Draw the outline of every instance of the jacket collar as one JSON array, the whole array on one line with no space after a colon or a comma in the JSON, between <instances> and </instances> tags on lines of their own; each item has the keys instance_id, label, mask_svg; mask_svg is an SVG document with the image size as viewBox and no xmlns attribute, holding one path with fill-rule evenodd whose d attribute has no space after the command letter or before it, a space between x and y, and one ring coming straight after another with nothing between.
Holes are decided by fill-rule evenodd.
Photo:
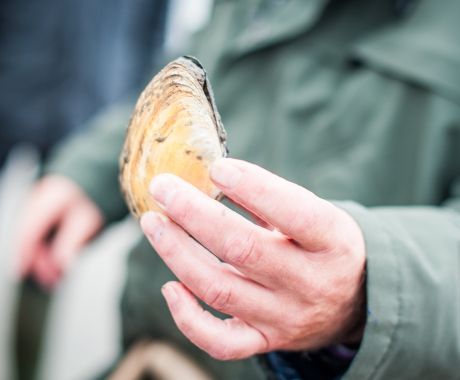
<instances>
[{"instance_id":1,"label":"jacket collar","mask_svg":"<svg viewBox=\"0 0 460 380\"><path fill-rule=\"evenodd\" d=\"M245 0L241 1L237 1L237 6L240 7L240 26L235 38L228 46L228 54L233 55L240 55L268 47L294 37L311 29L319 19L326 6L331 0L264 0L250 1Z\"/></svg>"}]
</instances>

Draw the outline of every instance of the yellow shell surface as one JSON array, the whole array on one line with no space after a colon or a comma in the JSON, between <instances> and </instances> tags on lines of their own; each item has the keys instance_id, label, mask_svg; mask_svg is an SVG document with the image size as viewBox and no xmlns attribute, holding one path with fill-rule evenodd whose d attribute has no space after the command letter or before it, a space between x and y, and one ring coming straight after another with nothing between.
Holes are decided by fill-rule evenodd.
<instances>
[{"instance_id":1,"label":"yellow shell surface","mask_svg":"<svg viewBox=\"0 0 460 380\"><path fill-rule=\"evenodd\" d=\"M161 173L172 173L181 177L212 197L217 198L220 193L209 177L209 168L213 161L226 155L225 132L215 105L211 88L201 64L193 57L182 57L170 63L155 76L139 97L129 126L120 160L120 183L127 203L132 213L137 217L150 210L161 211L148 192L148 186L153 177Z\"/></svg>"}]
</instances>

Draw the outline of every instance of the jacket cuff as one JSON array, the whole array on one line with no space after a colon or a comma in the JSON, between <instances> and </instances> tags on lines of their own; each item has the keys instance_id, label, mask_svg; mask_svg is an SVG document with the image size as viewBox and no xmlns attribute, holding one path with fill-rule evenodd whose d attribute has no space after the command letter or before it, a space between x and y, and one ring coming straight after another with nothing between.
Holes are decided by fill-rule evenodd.
<instances>
[{"instance_id":1,"label":"jacket cuff","mask_svg":"<svg viewBox=\"0 0 460 380\"><path fill-rule=\"evenodd\" d=\"M397 328L400 322L402 305L402 286L400 266L398 262L397 250L393 246L391 235L384 224L371 212L353 202L335 202L335 205L343 209L353 217L362 230L365 242L367 264L366 287L368 312L364 334L360 347L349 369L342 379L373 379L375 374L392 348Z\"/></svg>"}]
</instances>

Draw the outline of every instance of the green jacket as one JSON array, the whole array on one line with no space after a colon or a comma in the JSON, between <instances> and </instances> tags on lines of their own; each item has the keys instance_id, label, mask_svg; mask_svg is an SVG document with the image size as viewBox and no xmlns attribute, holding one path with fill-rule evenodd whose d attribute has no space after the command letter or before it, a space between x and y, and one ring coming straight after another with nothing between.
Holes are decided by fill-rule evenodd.
<instances>
[{"instance_id":1,"label":"green jacket","mask_svg":"<svg viewBox=\"0 0 460 380\"><path fill-rule=\"evenodd\" d=\"M369 312L362 344L344 379L459 379L460 362L460 1L421 0L416 2L353 0L344 1L332 0L217 0L210 23L199 35L193 53L204 63L213 84L218 107L227 130L230 155L256 163L337 203L355 217L364 232L367 252L367 300ZM101 207L110 221L125 213L117 182L117 159L127 119L113 114L113 124L106 115L91 133L69 142L57 155L51 169L74 178ZM145 333L155 336L168 337L189 348L171 324L159 292L160 285L171 276L145 242L131 255L123 309L127 342ZM245 363L227 363L230 372L216 372L219 379L257 379L256 369ZM208 360L210 369L220 371L220 364ZM207 357L194 350L199 361Z\"/></svg>"}]
</instances>

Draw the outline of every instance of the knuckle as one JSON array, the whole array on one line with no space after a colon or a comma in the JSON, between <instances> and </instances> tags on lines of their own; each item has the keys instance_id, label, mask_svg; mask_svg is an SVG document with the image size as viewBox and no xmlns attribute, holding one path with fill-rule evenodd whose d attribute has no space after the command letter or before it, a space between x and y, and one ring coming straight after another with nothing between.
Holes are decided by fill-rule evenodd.
<instances>
[{"instance_id":1,"label":"knuckle","mask_svg":"<svg viewBox=\"0 0 460 380\"><path fill-rule=\"evenodd\" d=\"M252 231L247 234L242 236L236 236L228 241L224 250L224 260L239 266L247 266L256 263L260 257L259 242L255 232Z\"/></svg>"},{"instance_id":2,"label":"knuckle","mask_svg":"<svg viewBox=\"0 0 460 380\"><path fill-rule=\"evenodd\" d=\"M232 298L232 289L224 284L219 284L219 281L213 281L207 288L204 293L203 297L203 301L210 306L218 311L222 311L227 309L231 304Z\"/></svg>"}]
</instances>

